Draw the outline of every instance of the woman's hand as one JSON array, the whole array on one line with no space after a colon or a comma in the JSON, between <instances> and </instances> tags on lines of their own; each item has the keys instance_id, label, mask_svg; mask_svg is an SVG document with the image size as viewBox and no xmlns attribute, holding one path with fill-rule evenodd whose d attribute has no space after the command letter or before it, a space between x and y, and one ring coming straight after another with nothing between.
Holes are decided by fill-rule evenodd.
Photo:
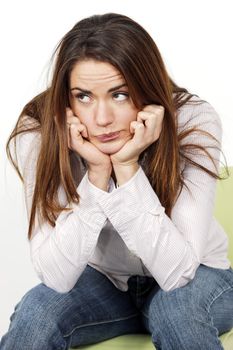
<instances>
[{"instance_id":1,"label":"woman's hand","mask_svg":"<svg viewBox=\"0 0 233 350\"><path fill-rule=\"evenodd\" d=\"M164 107L157 105L147 105L142 111L138 112L136 121L131 122L130 127L130 131L133 135L132 139L131 139L116 153L110 156L117 181L119 186L123 184L129 180L137 171L139 167L138 162L139 155L151 144L156 141L159 137L162 129L162 125L164 114Z\"/></svg>"},{"instance_id":2,"label":"woman's hand","mask_svg":"<svg viewBox=\"0 0 233 350\"><path fill-rule=\"evenodd\" d=\"M130 127L130 131L133 135L132 139L131 139L116 153L110 156L113 165L129 165L134 163L138 161L139 156L147 147L158 139L160 135L162 128L162 123L164 115L164 107L157 105L148 105L142 109L142 111L138 112L136 121L131 122Z\"/></svg>"},{"instance_id":3,"label":"woman's hand","mask_svg":"<svg viewBox=\"0 0 233 350\"><path fill-rule=\"evenodd\" d=\"M67 124L67 130L68 148L76 152L87 162L88 166L88 176L90 181L95 185L103 190L107 190L109 178L110 178L112 170L112 166L111 161L109 156L103 153L95 147L92 143L88 141L88 133L85 125L80 122L79 118L75 116L70 108L66 108Z\"/></svg>"}]
</instances>

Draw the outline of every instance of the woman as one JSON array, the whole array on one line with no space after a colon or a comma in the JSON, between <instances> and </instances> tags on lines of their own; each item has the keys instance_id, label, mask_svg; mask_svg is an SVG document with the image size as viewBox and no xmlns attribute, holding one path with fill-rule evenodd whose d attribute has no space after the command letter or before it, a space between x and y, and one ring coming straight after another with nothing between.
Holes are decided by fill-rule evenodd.
<instances>
[{"instance_id":1,"label":"woman","mask_svg":"<svg viewBox=\"0 0 233 350\"><path fill-rule=\"evenodd\" d=\"M233 273L227 258L227 235L213 217L213 210L221 141L221 123L215 111L207 102L179 87L169 78L160 54L153 40L141 26L126 16L115 14L104 14L87 18L79 22L63 37L56 51L56 62L51 83L47 90L37 96L25 106L7 144L8 154L24 183L26 203L29 221L28 235L33 265L42 283L30 290L15 307L8 332L2 338L1 349L48 349L64 349L100 341L127 333L150 333L156 349L223 349L217 336L233 327ZM11 140L15 140L15 158L10 147Z\"/></svg>"}]
</instances>

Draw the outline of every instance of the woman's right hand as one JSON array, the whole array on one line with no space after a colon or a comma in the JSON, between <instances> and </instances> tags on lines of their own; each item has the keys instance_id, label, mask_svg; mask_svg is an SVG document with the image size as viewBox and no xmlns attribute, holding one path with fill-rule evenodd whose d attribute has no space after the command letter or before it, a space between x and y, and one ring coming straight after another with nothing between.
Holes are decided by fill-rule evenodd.
<instances>
[{"instance_id":1,"label":"woman's right hand","mask_svg":"<svg viewBox=\"0 0 233 350\"><path fill-rule=\"evenodd\" d=\"M88 133L85 125L81 123L78 117L74 115L72 109L68 108L66 109L67 123L67 130L68 148L74 151L80 155L87 162L88 166L88 170L89 180L95 185L103 190L107 190L109 178L110 178L112 170L112 165L110 157L102 152L88 140Z\"/></svg>"}]
</instances>

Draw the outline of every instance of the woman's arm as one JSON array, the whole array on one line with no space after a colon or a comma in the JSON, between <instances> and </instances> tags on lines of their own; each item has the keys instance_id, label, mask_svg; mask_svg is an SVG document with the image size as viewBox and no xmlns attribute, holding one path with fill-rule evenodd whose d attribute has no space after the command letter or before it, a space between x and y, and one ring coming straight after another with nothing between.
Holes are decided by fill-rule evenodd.
<instances>
[{"instance_id":1,"label":"woman's arm","mask_svg":"<svg viewBox=\"0 0 233 350\"><path fill-rule=\"evenodd\" d=\"M162 288L167 291L184 285L190 281L194 276L197 268L205 256L208 237L213 219L213 211L215 195L216 180L203 171L191 165L186 164L184 171L184 180L189 190L184 187L172 211L171 219L166 215L144 172L141 168L125 183L110 194L104 194L100 197L99 202L103 210L130 250L140 258ZM206 103L202 105L186 108L180 123L190 127L194 124L209 132L220 142L221 138L221 126L219 118L211 106ZM218 167L219 153L219 144L205 135L191 134L184 142L194 142L204 146L210 145L209 151ZM191 158L211 170L215 171L213 164L202 152L192 154ZM192 117L187 125L185 118L190 118L190 113L193 108Z\"/></svg>"},{"instance_id":2,"label":"woman's arm","mask_svg":"<svg viewBox=\"0 0 233 350\"><path fill-rule=\"evenodd\" d=\"M66 212L62 212L56 220L56 225L53 229L47 222L39 225L37 215L35 225L30 243L31 260L36 271L41 281L49 287L61 293L68 292L74 285L86 266L96 246L99 234L106 221L106 215L104 214L97 201L98 195L101 190L91 184L86 173L79 185L77 190L80 195L80 204L74 205L72 211ZM34 132L32 133L25 133L17 136L17 157L19 162L19 166L24 178L24 187L27 213L29 219L35 182L35 175L36 163L40 146L40 135ZM66 206L67 202L65 192L61 186L59 189L59 200L62 205Z\"/></svg>"}]
</instances>

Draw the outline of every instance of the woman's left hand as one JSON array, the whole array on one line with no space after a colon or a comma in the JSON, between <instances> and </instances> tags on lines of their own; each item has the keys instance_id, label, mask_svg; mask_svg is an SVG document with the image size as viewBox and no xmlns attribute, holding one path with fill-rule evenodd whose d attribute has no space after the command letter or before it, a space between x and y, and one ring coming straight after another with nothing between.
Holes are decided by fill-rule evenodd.
<instances>
[{"instance_id":1,"label":"woman's left hand","mask_svg":"<svg viewBox=\"0 0 233 350\"><path fill-rule=\"evenodd\" d=\"M130 123L130 131L133 135L132 139L131 139L116 153L110 156L113 165L128 165L133 164L137 162L140 154L151 144L156 141L159 137L162 129L162 125L164 114L164 107L159 105L148 105L138 112L137 116L137 120Z\"/></svg>"}]
</instances>

